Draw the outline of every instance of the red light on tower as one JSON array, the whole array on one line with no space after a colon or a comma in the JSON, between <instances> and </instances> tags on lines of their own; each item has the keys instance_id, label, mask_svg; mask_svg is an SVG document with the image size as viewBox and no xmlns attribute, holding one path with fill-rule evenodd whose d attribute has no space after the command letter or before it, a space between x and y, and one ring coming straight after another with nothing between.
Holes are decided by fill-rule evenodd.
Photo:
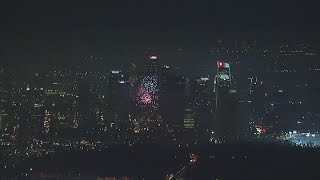
<instances>
[{"instance_id":1,"label":"red light on tower","mask_svg":"<svg viewBox=\"0 0 320 180\"><path fill-rule=\"evenodd\" d=\"M218 61L217 64L218 64L218 68L225 68L225 63L222 61Z\"/></svg>"},{"instance_id":2,"label":"red light on tower","mask_svg":"<svg viewBox=\"0 0 320 180\"><path fill-rule=\"evenodd\" d=\"M150 56L149 59L152 60L157 60L159 58L156 56Z\"/></svg>"}]
</instances>

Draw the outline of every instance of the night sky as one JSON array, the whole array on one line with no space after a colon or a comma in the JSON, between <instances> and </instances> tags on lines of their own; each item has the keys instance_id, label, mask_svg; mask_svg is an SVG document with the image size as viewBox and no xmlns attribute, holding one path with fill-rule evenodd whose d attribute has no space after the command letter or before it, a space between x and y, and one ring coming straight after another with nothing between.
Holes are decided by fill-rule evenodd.
<instances>
[{"instance_id":1,"label":"night sky","mask_svg":"<svg viewBox=\"0 0 320 180\"><path fill-rule=\"evenodd\" d=\"M317 18L320 14L317 7L318 3L307 1L281 0L212 0L208 1L188 0L181 1L169 0L142 0L72 1L27 1L1 0L0 5L0 45L1 49L0 56L2 62L10 62L27 63L40 62L44 63L51 62L76 62L80 57L90 55L101 56L110 61L137 55L142 55L146 47L172 48L186 47L197 48L203 46L209 46L217 39L258 39L262 40L285 39L308 39L319 40L317 33L320 29L320 25Z\"/></svg>"}]
</instances>

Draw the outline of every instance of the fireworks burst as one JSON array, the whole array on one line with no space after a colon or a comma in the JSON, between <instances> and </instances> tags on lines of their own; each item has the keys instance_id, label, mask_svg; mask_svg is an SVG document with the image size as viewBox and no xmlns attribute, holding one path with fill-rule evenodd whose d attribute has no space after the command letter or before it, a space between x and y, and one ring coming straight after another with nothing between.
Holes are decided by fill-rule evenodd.
<instances>
[{"instance_id":1,"label":"fireworks burst","mask_svg":"<svg viewBox=\"0 0 320 180\"><path fill-rule=\"evenodd\" d=\"M155 76L147 76L142 79L141 83L138 87L138 103L143 107L148 107L157 108L158 106L158 101L157 103L158 98L157 93L159 91L158 86L157 77Z\"/></svg>"}]
</instances>

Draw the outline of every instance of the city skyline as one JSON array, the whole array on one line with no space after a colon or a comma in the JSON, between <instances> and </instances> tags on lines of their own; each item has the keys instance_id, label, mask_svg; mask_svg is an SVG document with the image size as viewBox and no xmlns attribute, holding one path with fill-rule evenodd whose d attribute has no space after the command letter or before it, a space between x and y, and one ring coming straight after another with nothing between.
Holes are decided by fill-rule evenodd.
<instances>
[{"instance_id":1,"label":"city skyline","mask_svg":"<svg viewBox=\"0 0 320 180\"><path fill-rule=\"evenodd\" d=\"M0 179L124 179L168 180L251 179L317 179L317 164L320 159L320 82L320 39L317 34L320 30L318 3L305 1L285 0L238 1L226 0L181 1L163 0L110 0L106 1L0 1Z\"/></svg>"}]
</instances>

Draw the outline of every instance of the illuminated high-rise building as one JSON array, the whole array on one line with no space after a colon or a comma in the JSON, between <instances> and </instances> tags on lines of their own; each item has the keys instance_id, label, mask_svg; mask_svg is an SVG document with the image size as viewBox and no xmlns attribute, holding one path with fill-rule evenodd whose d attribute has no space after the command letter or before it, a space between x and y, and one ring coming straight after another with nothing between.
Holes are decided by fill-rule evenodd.
<instances>
[{"instance_id":1,"label":"illuminated high-rise building","mask_svg":"<svg viewBox=\"0 0 320 180\"><path fill-rule=\"evenodd\" d=\"M158 60L158 56L148 54L147 60L148 66L147 73L144 74L139 77L139 81L137 91L137 106L139 110L139 116L138 121L151 122L158 122L162 120L162 119L159 112L159 91L160 86L159 83L160 69Z\"/></svg>"},{"instance_id":2,"label":"illuminated high-rise building","mask_svg":"<svg viewBox=\"0 0 320 180\"><path fill-rule=\"evenodd\" d=\"M51 119L50 115L51 116L50 112L46 110L45 113L43 125L44 130L43 131L43 132L46 136L50 131L50 123Z\"/></svg>"},{"instance_id":3,"label":"illuminated high-rise building","mask_svg":"<svg viewBox=\"0 0 320 180\"><path fill-rule=\"evenodd\" d=\"M227 94L229 94L229 92L231 85L231 77L230 64L222 61L218 61L217 64L217 74L214 79L214 86L215 98L215 102L216 110L219 106L219 99Z\"/></svg>"},{"instance_id":4,"label":"illuminated high-rise building","mask_svg":"<svg viewBox=\"0 0 320 180\"><path fill-rule=\"evenodd\" d=\"M161 68L160 81L160 92L159 96L160 112L164 120L168 120L170 118L168 117L170 108L169 106L170 104L169 89L170 71L171 70L169 66L167 65L166 65Z\"/></svg>"},{"instance_id":5,"label":"illuminated high-rise building","mask_svg":"<svg viewBox=\"0 0 320 180\"><path fill-rule=\"evenodd\" d=\"M218 60L217 65L217 75L215 76L214 83L215 102L214 121L214 129L218 138L223 141L234 141L237 137L237 119L236 115L237 107L236 101L233 95L230 90L231 86L231 77L230 64Z\"/></svg>"},{"instance_id":6,"label":"illuminated high-rise building","mask_svg":"<svg viewBox=\"0 0 320 180\"><path fill-rule=\"evenodd\" d=\"M109 91L107 99L109 114L109 118L111 122L111 123L122 124L128 121L129 117L129 88L130 84L127 76L126 76L121 72L123 71L111 71L109 78Z\"/></svg>"},{"instance_id":7,"label":"illuminated high-rise building","mask_svg":"<svg viewBox=\"0 0 320 180\"><path fill-rule=\"evenodd\" d=\"M185 108L184 119L184 128L187 129L191 129L195 127L195 115L192 109L191 108L187 108L186 110Z\"/></svg>"},{"instance_id":8,"label":"illuminated high-rise building","mask_svg":"<svg viewBox=\"0 0 320 180\"><path fill-rule=\"evenodd\" d=\"M149 62L149 66L148 73L152 75L157 75L158 77L160 70L160 68L158 56L152 55L151 54L148 58Z\"/></svg>"},{"instance_id":9,"label":"illuminated high-rise building","mask_svg":"<svg viewBox=\"0 0 320 180\"><path fill-rule=\"evenodd\" d=\"M161 69L160 81L160 85L161 95L166 95L168 94L169 82L170 70L170 66L166 65L164 65Z\"/></svg>"},{"instance_id":10,"label":"illuminated high-rise building","mask_svg":"<svg viewBox=\"0 0 320 180\"><path fill-rule=\"evenodd\" d=\"M231 84L231 75L230 64L222 61L218 61L217 64L217 69L216 82L217 86L222 87L226 87L230 88Z\"/></svg>"},{"instance_id":11,"label":"illuminated high-rise building","mask_svg":"<svg viewBox=\"0 0 320 180\"><path fill-rule=\"evenodd\" d=\"M186 86L186 79L185 77L181 77L177 76L179 77L174 77L170 78L169 85L169 90L168 95L169 93L167 106L168 116L168 123L177 127L183 127L184 121L184 115L186 98L185 94Z\"/></svg>"},{"instance_id":12,"label":"illuminated high-rise building","mask_svg":"<svg viewBox=\"0 0 320 180\"><path fill-rule=\"evenodd\" d=\"M212 119L212 102L213 98L212 97L212 88L211 84L209 80L209 76L205 77L202 77L195 80L194 87L193 107L195 114L195 118L197 126L202 130L207 129L212 127L211 123Z\"/></svg>"},{"instance_id":13,"label":"illuminated high-rise building","mask_svg":"<svg viewBox=\"0 0 320 180\"><path fill-rule=\"evenodd\" d=\"M255 78L251 78L249 94L252 102L252 112L253 114L259 116L257 117L262 117L263 113L264 115L265 107L265 94L266 96L264 84L262 81L258 81L258 79L256 76Z\"/></svg>"},{"instance_id":14,"label":"illuminated high-rise building","mask_svg":"<svg viewBox=\"0 0 320 180\"><path fill-rule=\"evenodd\" d=\"M194 85L195 87L194 88L196 97L208 97L210 95L211 91L210 83L209 81L209 77L200 77L195 80L195 85Z\"/></svg>"}]
</instances>

